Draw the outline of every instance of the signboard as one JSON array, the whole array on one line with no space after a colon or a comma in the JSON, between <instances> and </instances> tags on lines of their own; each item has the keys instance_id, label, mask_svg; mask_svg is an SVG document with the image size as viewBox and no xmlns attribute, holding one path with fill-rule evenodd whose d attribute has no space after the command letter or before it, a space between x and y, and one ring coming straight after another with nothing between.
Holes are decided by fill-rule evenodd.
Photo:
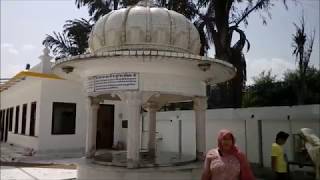
<instances>
[{"instance_id":1,"label":"signboard","mask_svg":"<svg viewBox=\"0 0 320 180\"><path fill-rule=\"evenodd\" d=\"M87 85L87 89L88 93L99 92L109 91L122 90L138 90L139 84L139 82L138 73L130 72L124 72L122 73L115 73L99 75L88 77Z\"/></svg>"}]
</instances>

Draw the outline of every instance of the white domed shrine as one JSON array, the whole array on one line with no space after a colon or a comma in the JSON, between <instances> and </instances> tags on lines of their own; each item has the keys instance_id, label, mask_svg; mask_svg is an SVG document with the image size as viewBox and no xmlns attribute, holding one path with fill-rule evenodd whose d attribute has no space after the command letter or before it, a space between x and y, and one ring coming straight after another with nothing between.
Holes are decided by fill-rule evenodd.
<instances>
[{"instance_id":1,"label":"white domed shrine","mask_svg":"<svg viewBox=\"0 0 320 180\"><path fill-rule=\"evenodd\" d=\"M227 62L207 57L199 56L200 46L199 34L193 23L179 13L156 6L147 1L143 1L133 6L110 12L98 20L93 28L89 38L90 53L57 60L53 67L53 71L61 77L83 83L84 92L88 98L88 109L86 148L87 163L79 165L78 178L83 179L90 179L91 175L100 173L99 177L103 177L110 173L107 166L101 166L90 164L92 161L96 164L119 166L130 168L167 166L176 165L183 162L201 159L206 150L205 114L207 107L206 86L229 80L235 76L235 68ZM169 153L158 152L156 146L156 113L166 103L193 101L195 113L196 157L188 157L181 155L173 157ZM121 101L124 109L123 119L127 120L127 139L124 152L114 152L114 150L99 150L96 145L97 131L97 115L100 103L105 100ZM141 128L142 108L148 112L148 141L147 150L141 150ZM128 172L119 168L112 176L115 179L126 179L133 171ZM178 178L177 175L163 173L161 178L166 179ZM153 171L149 169L148 172L140 172L149 174ZM146 179L152 179L151 175ZM130 173L125 175L122 173Z\"/></svg>"},{"instance_id":2,"label":"white domed shrine","mask_svg":"<svg viewBox=\"0 0 320 180\"><path fill-rule=\"evenodd\" d=\"M117 50L157 50L195 54L199 54L200 46L200 40L198 31L190 21L182 15L174 11L163 8L154 7L141 1L138 5L131 7L110 12L110 13L100 18L96 23L90 35L89 42L89 47L93 53L103 52Z\"/></svg>"}]
</instances>

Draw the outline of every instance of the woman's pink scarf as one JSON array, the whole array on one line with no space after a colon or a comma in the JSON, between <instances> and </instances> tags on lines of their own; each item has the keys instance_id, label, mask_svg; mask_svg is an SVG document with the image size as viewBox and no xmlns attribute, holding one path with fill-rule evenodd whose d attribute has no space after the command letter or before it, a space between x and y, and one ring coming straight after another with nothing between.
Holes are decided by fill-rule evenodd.
<instances>
[{"instance_id":1,"label":"woman's pink scarf","mask_svg":"<svg viewBox=\"0 0 320 180\"><path fill-rule=\"evenodd\" d=\"M245 156L238 148L235 144L235 140L234 136L230 130L224 129L220 131L218 137L218 147L220 151L228 153L233 155L239 160L240 164L240 180L253 180L255 179L252 172L249 164ZM227 135L231 135L233 143L232 148L226 152L227 151L223 151L222 146L222 142L223 138Z\"/></svg>"}]
</instances>

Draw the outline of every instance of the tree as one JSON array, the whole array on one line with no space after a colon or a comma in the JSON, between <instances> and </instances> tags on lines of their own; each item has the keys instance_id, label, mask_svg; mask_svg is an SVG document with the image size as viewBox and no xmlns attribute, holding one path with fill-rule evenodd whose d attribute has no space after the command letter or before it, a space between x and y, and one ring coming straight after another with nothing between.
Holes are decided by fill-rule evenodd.
<instances>
[{"instance_id":1,"label":"tree","mask_svg":"<svg viewBox=\"0 0 320 180\"><path fill-rule=\"evenodd\" d=\"M195 3L195 1L187 0L155 0L156 2L159 6L164 7L170 10L172 10L178 12L186 17L191 20L196 16L198 11L197 7Z\"/></svg>"},{"instance_id":2,"label":"tree","mask_svg":"<svg viewBox=\"0 0 320 180\"><path fill-rule=\"evenodd\" d=\"M65 25L63 26L64 30L64 33L66 33L68 38L70 38L76 46L78 51L78 54L84 53L88 47L88 38L92 28L93 24L91 24L91 22L86 20L82 18L83 19L67 20Z\"/></svg>"},{"instance_id":3,"label":"tree","mask_svg":"<svg viewBox=\"0 0 320 180\"><path fill-rule=\"evenodd\" d=\"M307 67L304 80L305 80L306 87L307 87L302 100L305 104L319 104L320 102L320 91L319 93L320 85L320 70L319 70L314 67ZM297 95L297 90L300 86L300 70L298 69L293 71L289 71L284 74L284 81L291 90L292 91L291 95L292 94L290 98L294 100L294 104L300 104L301 99L298 98L302 98Z\"/></svg>"},{"instance_id":4,"label":"tree","mask_svg":"<svg viewBox=\"0 0 320 180\"><path fill-rule=\"evenodd\" d=\"M112 11L112 10L116 10L121 7L126 7L130 5L136 4L139 0L75 0L75 5L76 3L77 8L82 8L80 7L87 6L88 8L88 12L91 17L91 18L93 21L97 21L99 18L108 13Z\"/></svg>"},{"instance_id":5,"label":"tree","mask_svg":"<svg viewBox=\"0 0 320 180\"><path fill-rule=\"evenodd\" d=\"M204 13L199 12L199 18L196 22L197 29L205 29L200 31L202 39L206 39L213 43L215 50L215 58L227 61L234 65L237 69L236 76L230 81L226 83L218 85L220 90L220 94L227 93L227 103L225 103L225 107L240 107L242 100L242 93L245 85L246 77L246 63L245 58L242 52L246 44L249 51L250 45L244 32L239 27L240 24L248 25L247 19L250 14L256 11L257 12L266 11L268 16L271 16L268 10L273 5L271 0L255 0L257 1L249 0L231 0L227 1L219 0L198 0L198 7L208 7ZM236 43L232 44L234 38L233 34L234 32L239 34L239 38ZM205 53L208 43L203 43L203 46L200 52ZM263 23L266 24L266 17L264 14L260 14L262 18ZM285 7L287 1L283 0ZM209 98L209 106L210 104L210 96ZM243 6L246 8L241 9ZM243 4L247 3L247 5Z\"/></svg>"},{"instance_id":6,"label":"tree","mask_svg":"<svg viewBox=\"0 0 320 180\"><path fill-rule=\"evenodd\" d=\"M302 17L300 22L300 26L294 23L296 30L295 34L293 34L293 49L294 47L293 54L296 58L296 62L298 62L298 70L299 74L298 75L299 81L299 85L296 90L297 90L298 104L303 104L305 99L304 97L307 90L306 79L306 75L311 55L314 41L315 31L311 34L308 37L305 32L305 24L304 17Z\"/></svg>"},{"instance_id":7,"label":"tree","mask_svg":"<svg viewBox=\"0 0 320 180\"><path fill-rule=\"evenodd\" d=\"M269 106L277 104L275 101L276 99L276 94L279 84L276 83L276 76L271 75L271 70L266 73L265 71L261 72L258 77L254 77L254 82L253 86L247 88L247 92L244 97L243 101L243 105L244 107L257 106Z\"/></svg>"},{"instance_id":8,"label":"tree","mask_svg":"<svg viewBox=\"0 0 320 180\"><path fill-rule=\"evenodd\" d=\"M254 78L254 83L246 88L243 100L243 107L250 107L273 106L290 106L298 104L298 99L296 95L296 90L299 85L300 78L299 80L300 73L298 69L293 71L289 71L284 74L284 78L281 82L276 80L276 76L272 76L270 71L266 72L262 72L259 76ZM305 81L308 88L305 93L304 100L305 104L320 104L320 91L319 93L320 85L320 70L313 67L308 67L306 70Z\"/></svg>"},{"instance_id":9,"label":"tree","mask_svg":"<svg viewBox=\"0 0 320 180\"><path fill-rule=\"evenodd\" d=\"M46 37L42 43L44 45L50 49L52 50L53 54L57 59L66 57L72 55L76 55L76 51L74 47L72 47L72 42L66 37L65 33L59 33L53 32L53 35L46 35Z\"/></svg>"},{"instance_id":10,"label":"tree","mask_svg":"<svg viewBox=\"0 0 320 180\"><path fill-rule=\"evenodd\" d=\"M47 47L51 49L56 58L61 58L69 56L72 56L85 53L85 52L88 47L88 36L91 31L92 26L91 22L82 18L82 19L67 20L65 25L63 27L64 29L62 33L59 33L53 32L53 35L46 35L46 37L42 43Z\"/></svg>"}]
</instances>

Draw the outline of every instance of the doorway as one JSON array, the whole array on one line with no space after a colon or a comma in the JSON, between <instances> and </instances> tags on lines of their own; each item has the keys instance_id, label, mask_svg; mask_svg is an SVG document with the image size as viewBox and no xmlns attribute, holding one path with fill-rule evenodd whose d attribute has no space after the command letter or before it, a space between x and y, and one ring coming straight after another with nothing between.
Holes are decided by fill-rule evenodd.
<instances>
[{"instance_id":1,"label":"doorway","mask_svg":"<svg viewBox=\"0 0 320 180\"><path fill-rule=\"evenodd\" d=\"M114 133L114 105L102 104L100 104L98 112L97 128L96 143L96 148L99 149L111 149L113 145Z\"/></svg>"},{"instance_id":2,"label":"doorway","mask_svg":"<svg viewBox=\"0 0 320 180\"><path fill-rule=\"evenodd\" d=\"M6 109L5 113L6 115L4 121L5 119L4 133L4 137L3 141L6 142L7 142L8 136L9 121L9 109Z\"/></svg>"},{"instance_id":3,"label":"doorway","mask_svg":"<svg viewBox=\"0 0 320 180\"><path fill-rule=\"evenodd\" d=\"M4 119L5 115L5 110L1 110L0 113L0 141L3 141L4 139L4 121L5 117Z\"/></svg>"}]
</instances>

